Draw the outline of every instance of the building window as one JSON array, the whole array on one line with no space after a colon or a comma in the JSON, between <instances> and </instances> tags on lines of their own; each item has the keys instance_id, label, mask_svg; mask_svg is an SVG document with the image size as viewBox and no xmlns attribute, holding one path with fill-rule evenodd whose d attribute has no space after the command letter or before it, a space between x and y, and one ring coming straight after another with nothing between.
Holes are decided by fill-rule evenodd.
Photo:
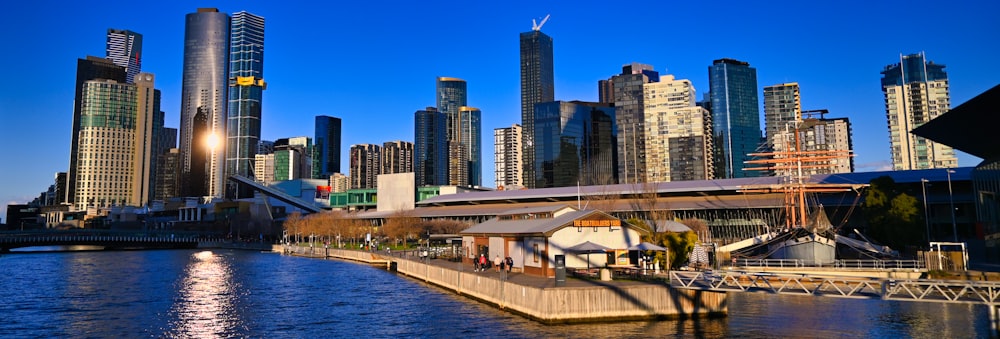
<instances>
[{"instance_id":1,"label":"building window","mask_svg":"<svg viewBox=\"0 0 1000 339\"><path fill-rule=\"evenodd\" d=\"M539 254L540 256L539 248L538 244L534 244L533 247L533 261L536 263L540 262L539 261Z\"/></svg>"}]
</instances>

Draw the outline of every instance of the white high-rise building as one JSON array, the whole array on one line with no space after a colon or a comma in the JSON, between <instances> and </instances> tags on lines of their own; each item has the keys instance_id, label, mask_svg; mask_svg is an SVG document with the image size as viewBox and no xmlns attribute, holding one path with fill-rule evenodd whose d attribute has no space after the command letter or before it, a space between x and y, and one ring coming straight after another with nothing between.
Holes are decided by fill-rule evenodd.
<instances>
[{"instance_id":1,"label":"white high-rise building","mask_svg":"<svg viewBox=\"0 0 1000 339\"><path fill-rule=\"evenodd\" d=\"M677 80L671 75L665 75L660 78L660 82L647 83L643 85L644 109L646 178L648 182L660 182L690 180L707 180L713 177L711 130L711 114L705 109L696 105L696 91L690 80L685 79Z\"/></svg>"},{"instance_id":2,"label":"white high-rise building","mask_svg":"<svg viewBox=\"0 0 1000 339\"><path fill-rule=\"evenodd\" d=\"M926 61L924 52L901 56L899 63L887 66L882 72L882 88L884 95L890 143L890 152L894 170L906 170L957 167L957 159L952 148L918 136L909 132L925 123L950 110L950 102L949 85L944 65Z\"/></svg>"},{"instance_id":3,"label":"white high-rise building","mask_svg":"<svg viewBox=\"0 0 1000 339\"><path fill-rule=\"evenodd\" d=\"M151 200L152 180L151 164L153 117L159 110L152 74L139 73L135 84L127 84L105 79L92 80L83 82L78 154L75 171L78 179L75 192L74 207L78 210L117 206L144 206Z\"/></svg>"},{"instance_id":4,"label":"white high-rise building","mask_svg":"<svg viewBox=\"0 0 1000 339\"><path fill-rule=\"evenodd\" d=\"M776 150L785 149L787 145L776 145L775 137L779 134L795 128L794 123L802 120L802 112L800 94L800 89L798 83L793 82L764 87L763 91L764 103L765 136L767 141L767 145Z\"/></svg>"},{"instance_id":5,"label":"white high-rise building","mask_svg":"<svg viewBox=\"0 0 1000 339\"><path fill-rule=\"evenodd\" d=\"M520 162L522 154L522 127L518 124L514 124L510 127L498 128L494 129L495 187L499 190L514 190L523 188L522 179L522 166Z\"/></svg>"}]
</instances>

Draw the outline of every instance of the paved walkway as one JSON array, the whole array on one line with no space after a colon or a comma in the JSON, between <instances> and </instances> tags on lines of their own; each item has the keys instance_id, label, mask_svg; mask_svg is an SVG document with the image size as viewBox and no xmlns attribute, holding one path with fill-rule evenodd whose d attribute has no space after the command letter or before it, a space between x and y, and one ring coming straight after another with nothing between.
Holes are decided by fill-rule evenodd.
<instances>
[{"instance_id":1,"label":"paved walkway","mask_svg":"<svg viewBox=\"0 0 1000 339\"><path fill-rule=\"evenodd\" d=\"M473 274L492 279L505 279L510 282L520 285L541 288L555 287L555 279L532 275L525 274L520 272L497 272L496 268L492 267L485 271L476 272L473 264L454 261L441 258L432 258L427 261L432 265L460 271L470 274ZM605 286L619 286L645 284L655 284L662 285L662 283L632 280L626 280L620 279L608 281L602 281L594 279L582 279L574 277L567 272L566 284L563 286L570 287ZM394 258L401 258L409 260L422 260L418 257L410 255L411 251L405 252L392 252L390 256ZM382 256L388 256L383 251Z\"/></svg>"}]
</instances>

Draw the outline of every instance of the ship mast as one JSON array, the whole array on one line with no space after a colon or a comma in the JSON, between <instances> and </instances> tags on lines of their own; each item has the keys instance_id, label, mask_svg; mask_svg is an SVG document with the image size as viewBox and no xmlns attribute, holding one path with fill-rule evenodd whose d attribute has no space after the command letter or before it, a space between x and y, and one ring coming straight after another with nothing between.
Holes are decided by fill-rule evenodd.
<instances>
[{"instance_id":1,"label":"ship mast","mask_svg":"<svg viewBox=\"0 0 1000 339\"><path fill-rule=\"evenodd\" d=\"M785 228L790 229L808 226L809 218L805 195L813 193L827 193L855 191L867 185L859 184L824 184L810 182L811 175L821 173L833 173L839 159L846 160L853 156L851 150L803 150L801 135L814 126L826 123L818 119L793 120L786 125L785 141L781 148L770 152L752 153L748 155L759 158L744 163L758 165L758 167L749 167L744 170L766 171L786 178L782 183L771 185L748 185L741 188L743 193L783 193L786 218Z\"/></svg>"}]
</instances>

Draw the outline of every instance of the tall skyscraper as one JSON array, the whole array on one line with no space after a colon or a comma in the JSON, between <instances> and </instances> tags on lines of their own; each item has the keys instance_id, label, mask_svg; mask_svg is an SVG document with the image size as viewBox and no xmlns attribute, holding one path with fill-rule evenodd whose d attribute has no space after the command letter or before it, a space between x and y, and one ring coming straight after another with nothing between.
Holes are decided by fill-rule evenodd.
<instances>
[{"instance_id":1,"label":"tall skyscraper","mask_svg":"<svg viewBox=\"0 0 1000 339\"><path fill-rule=\"evenodd\" d=\"M381 171L381 147L374 144L358 144L350 146L350 167L351 189L377 188L377 178Z\"/></svg>"},{"instance_id":2,"label":"tall skyscraper","mask_svg":"<svg viewBox=\"0 0 1000 339\"><path fill-rule=\"evenodd\" d=\"M659 76L652 66L638 63L623 65L621 74L614 76L608 81L612 83L616 121L617 128L618 176L622 183L642 183L647 181L646 170L644 96L644 84L659 82Z\"/></svg>"},{"instance_id":3,"label":"tall skyscraper","mask_svg":"<svg viewBox=\"0 0 1000 339\"><path fill-rule=\"evenodd\" d=\"M151 192L153 183L150 160L152 145L152 121L159 110L158 96L153 89L153 75L140 72L136 84L120 83L114 80L100 79L85 81L81 89L81 113L77 167L71 170L78 173L78 179L74 206L77 210L116 206L145 206L152 198Z\"/></svg>"},{"instance_id":4,"label":"tall skyscraper","mask_svg":"<svg viewBox=\"0 0 1000 339\"><path fill-rule=\"evenodd\" d=\"M261 121L262 93L266 88L263 69L264 47L264 18L242 11L233 14L230 25L228 114L226 128L227 136L225 145L226 153L226 167L225 178L231 175L250 176L261 135ZM228 198L244 198L254 196L249 187L226 180Z\"/></svg>"},{"instance_id":5,"label":"tall skyscraper","mask_svg":"<svg viewBox=\"0 0 1000 339\"><path fill-rule=\"evenodd\" d=\"M909 132L925 123L950 110L950 102L949 85L944 65L926 61L925 53L901 55L899 64L886 66L882 72L882 90L884 94L890 141L890 149L894 170L907 170L957 167L957 159L952 148L918 136Z\"/></svg>"},{"instance_id":6,"label":"tall skyscraper","mask_svg":"<svg viewBox=\"0 0 1000 339\"><path fill-rule=\"evenodd\" d=\"M553 39L540 31L541 26L534 26L531 32L520 33L520 74L521 96L521 124L523 128L522 139L523 154L522 165L524 166L522 182L529 188L534 188L535 179L534 124L535 118L534 114L535 104L554 101Z\"/></svg>"},{"instance_id":7,"label":"tall skyscraper","mask_svg":"<svg viewBox=\"0 0 1000 339\"><path fill-rule=\"evenodd\" d=\"M341 167L341 130L342 122L340 118L321 115L315 117L315 148L314 161L315 165L313 170L314 174L313 178L321 178L328 177L335 173L340 173Z\"/></svg>"},{"instance_id":8,"label":"tall skyscraper","mask_svg":"<svg viewBox=\"0 0 1000 339\"><path fill-rule=\"evenodd\" d=\"M67 184L65 202L75 205L76 201L79 176L77 172L80 150L80 137L84 100L83 91L85 82L92 80L104 79L122 83L126 83L126 73L124 67L116 65L110 60L87 55L86 59L78 59L75 87L75 100L74 104L70 159Z\"/></svg>"},{"instance_id":9,"label":"tall skyscraper","mask_svg":"<svg viewBox=\"0 0 1000 339\"><path fill-rule=\"evenodd\" d=\"M760 113L758 103L756 69L749 66L749 63L732 59L716 59L709 68L709 74L712 120L714 137L714 162L716 178L736 178L757 176L757 173L742 170L746 167L744 161L752 159L748 154L756 152L762 141L760 123Z\"/></svg>"},{"instance_id":10,"label":"tall skyscraper","mask_svg":"<svg viewBox=\"0 0 1000 339\"><path fill-rule=\"evenodd\" d=\"M495 187L499 190L514 190L523 188L522 177L521 172L523 168L520 162L522 158L522 150L521 141L522 129L519 124L513 124L511 127L499 128L494 129L494 139L495 181Z\"/></svg>"},{"instance_id":11,"label":"tall skyscraper","mask_svg":"<svg viewBox=\"0 0 1000 339\"><path fill-rule=\"evenodd\" d=\"M381 155L381 174L392 174L413 172L413 161L414 143L403 141L391 141L383 143Z\"/></svg>"},{"instance_id":12,"label":"tall skyscraper","mask_svg":"<svg viewBox=\"0 0 1000 339\"><path fill-rule=\"evenodd\" d=\"M180 140L183 192L184 196L203 196L222 197L224 189L227 111L229 74L228 70L230 19L228 15L213 8L199 8L196 13L186 14L181 103Z\"/></svg>"},{"instance_id":13,"label":"tall skyscraper","mask_svg":"<svg viewBox=\"0 0 1000 339\"><path fill-rule=\"evenodd\" d=\"M776 145L775 142L780 142L783 140L775 140L775 136L779 134L796 128L795 123L802 120L802 112L799 86L796 82L765 86L763 90L764 102L765 136L767 141L767 145L774 150L789 149L783 145Z\"/></svg>"},{"instance_id":14,"label":"tall skyscraper","mask_svg":"<svg viewBox=\"0 0 1000 339\"><path fill-rule=\"evenodd\" d=\"M128 30L107 29L106 58L111 60L116 64L126 69L126 83L134 83L135 77L141 70L142 35Z\"/></svg>"},{"instance_id":15,"label":"tall skyscraper","mask_svg":"<svg viewBox=\"0 0 1000 339\"><path fill-rule=\"evenodd\" d=\"M535 108L535 161L533 165L535 176L534 188L586 185L603 185L614 184L618 182L616 166L617 160L616 134L618 130L615 125L615 108L608 104L576 101L556 101L537 104Z\"/></svg>"},{"instance_id":16,"label":"tall skyscraper","mask_svg":"<svg viewBox=\"0 0 1000 339\"><path fill-rule=\"evenodd\" d=\"M447 119L445 115L432 106L425 109L416 111L415 115L414 169L417 186L432 185L448 185L448 162Z\"/></svg>"},{"instance_id":17,"label":"tall skyscraper","mask_svg":"<svg viewBox=\"0 0 1000 339\"><path fill-rule=\"evenodd\" d=\"M644 94L645 152L646 178L647 182L658 182L692 180L707 180L713 177L713 166L711 136L711 117L709 111L696 105L696 90L689 79L676 79L671 75L665 75L660 82L646 83L643 87Z\"/></svg>"},{"instance_id":18,"label":"tall skyscraper","mask_svg":"<svg viewBox=\"0 0 1000 339\"><path fill-rule=\"evenodd\" d=\"M154 200L163 201L167 199L180 196L181 181L180 174L180 150L177 148L171 148L163 154L159 156L159 160L157 166L157 170L155 194Z\"/></svg>"},{"instance_id":19,"label":"tall skyscraper","mask_svg":"<svg viewBox=\"0 0 1000 339\"><path fill-rule=\"evenodd\" d=\"M481 128L482 112L477 108L464 106L459 108L459 112L456 118L456 124L460 133L457 137L454 143L458 145L457 149L461 152L461 159L465 162L459 166L465 168L465 175L455 175L452 181L454 185L477 186L482 186L482 161ZM450 169L448 174L453 175Z\"/></svg>"},{"instance_id":20,"label":"tall skyscraper","mask_svg":"<svg viewBox=\"0 0 1000 339\"><path fill-rule=\"evenodd\" d=\"M448 177L447 185L467 185L466 180L468 176L468 165L469 155L467 146L459 142L463 132L458 110L467 105L467 83L461 79L450 77L438 77L436 83L436 99L437 109L445 115L447 127L446 132L447 145Z\"/></svg>"}]
</instances>

